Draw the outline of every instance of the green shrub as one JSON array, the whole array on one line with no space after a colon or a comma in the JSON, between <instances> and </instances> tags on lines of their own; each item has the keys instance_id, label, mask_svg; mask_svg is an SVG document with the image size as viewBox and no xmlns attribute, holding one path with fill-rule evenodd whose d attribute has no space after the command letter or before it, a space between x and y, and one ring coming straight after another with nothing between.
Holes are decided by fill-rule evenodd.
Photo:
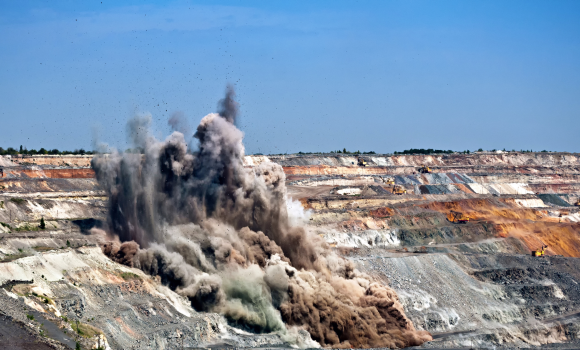
<instances>
[{"instance_id":1,"label":"green shrub","mask_svg":"<svg viewBox=\"0 0 580 350\"><path fill-rule=\"evenodd\" d=\"M139 278L141 277L136 274L129 272L124 272L120 274L121 277L126 280L136 280L141 279Z\"/></svg>"},{"instance_id":2,"label":"green shrub","mask_svg":"<svg viewBox=\"0 0 580 350\"><path fill-rule=\"evenodd\" d=\"M45 222L43 217L42 216L40 223L39 228L40 226L40 229L44 230L46 227Z\"/></svg>"}]
</instances>

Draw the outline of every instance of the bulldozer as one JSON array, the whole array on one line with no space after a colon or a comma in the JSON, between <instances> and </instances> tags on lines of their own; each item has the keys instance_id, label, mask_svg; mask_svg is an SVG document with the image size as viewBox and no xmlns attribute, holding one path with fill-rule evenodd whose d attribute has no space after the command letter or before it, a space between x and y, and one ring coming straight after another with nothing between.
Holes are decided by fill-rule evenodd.
<instances>
[{"instance_id":1,"label":"bulldozer","mask_svg":"<svg viewBox=\"0 0 580 350\"><path fill-rule=\"evenodd\" d=\"M392 193L398 195L402 195L407 193L407 191L403 186L397 185L393 187Z\"/></svg>"},{"instance_id":2,"label":"bulldozer","mask_svg":"<svg viewBox=\"0 0 580 350\"><path fill-rule=\"evenodd\" d=\"M358 166L366 167L367 163L362 157L358 157Z\"/></svg>"},{"instance_id":3,"label":"bulldozer","mask_svg":"<svg viewBox=\"0 0 580 350\"><path fill-rule=\"evenodd\" d=\"M424 166L419 169L419 172L422 173L432 173L432 170L428 167L424 165Z\"/></svg>"},{"instance_id":4,"label":"bulldozer","mask_svg":"<svg viewBox=\"0 0 580 350\"><path fill-rule=\"evenodd\" d=\"M468 223L470 221L470 217L467 215L460 212L455 211L451 211L452 218L451 222L452 220L453 223L464 224Z\"/></svg>"},{"instance_id":5,"label":"bulldozer","mask_svg":"<svg viewBox=\"0 0 580 350\"><path fill-rule=\"evenodd\" d=\"M535 257L541 257L545 255L545 250L549 247L546 245L542 245L542 248L540 250L536 250L531 252L531 255Z\"/></svg>"}]
</instances>

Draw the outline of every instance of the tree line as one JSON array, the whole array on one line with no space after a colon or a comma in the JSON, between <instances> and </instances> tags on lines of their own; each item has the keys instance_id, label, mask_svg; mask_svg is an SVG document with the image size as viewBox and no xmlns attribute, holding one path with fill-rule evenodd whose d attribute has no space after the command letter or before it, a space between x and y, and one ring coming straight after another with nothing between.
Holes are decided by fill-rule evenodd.
<instances>
[{"instance_id":1,"label":"tree line","mask_svg":"<svg viewBox=\"0 0 580 350\"><path fill-rule=\"evenodd\" d=\"M12 147L8 147L7 150L0 146L0 155L61 155L78 155L93 154L93 151L86 151L83 149L76 149L73 151L60 151L57 149L48 150L44 148L40 148L39 150L31 149L29 150L21 145L19 150Z\"/></svg>"},{"instance_id":2,"label":"tree line","mask_svg":"<svg viewBox=\"0 0 580 350\"><path fill-rule=\"evenodd\" d=\"M401 152L395 151L394 154L404 154L402 155L409 154L422 154L426 155L431 154L450 154L455 153L454 151L450 150L444 150L424 149L408 149L410 150L405 150ZM465 151L462 153L466 153L469 154L469 151Z\"/></svg>"}]
</instances>

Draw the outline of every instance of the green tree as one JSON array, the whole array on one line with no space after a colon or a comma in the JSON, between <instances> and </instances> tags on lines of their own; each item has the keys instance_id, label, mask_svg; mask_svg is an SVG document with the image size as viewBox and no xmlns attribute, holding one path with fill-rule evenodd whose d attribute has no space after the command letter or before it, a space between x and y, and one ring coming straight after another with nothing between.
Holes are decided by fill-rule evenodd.
<instances>
[{"instance_id":1,"label":"green tree","mask_svg":"<svg viewBox=\"0 0 580 350\"><path fill-rule=\"evenodd\" d=\"M78 342L76 342L75 350L81 350L82 349L80 343Z\"/></svg>"},{"instance_id":2,"label":"green tree","mask_svg":"<svg viewBox=\"0 0 580 350\"><path fill-rule=\"evenodd\" d=\"M72 246L71 245L69 240L66 241L67 247L68 247Z\"/></svg>"},{"instance_id":3,"label":"green tree","mask_svg":"<svg viewBox=\"0 0 580 350\"><path fill-rule=\"evenodd\" d=\"M44 230L46 227L45 222L43 217L42 216L40 223L39 228L40 226L40 229Z\"/></svg>"}]
</instances>

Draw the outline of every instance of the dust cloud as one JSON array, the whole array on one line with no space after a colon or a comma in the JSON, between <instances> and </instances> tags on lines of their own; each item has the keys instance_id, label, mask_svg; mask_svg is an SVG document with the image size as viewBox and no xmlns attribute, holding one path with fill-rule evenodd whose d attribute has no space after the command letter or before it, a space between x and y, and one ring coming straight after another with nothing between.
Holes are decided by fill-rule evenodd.
<instances>
[{"instance_id":1,"label":"dust cloud","mask_svg":"<svg viewBox=\"0 0 580 350\"><path fill-rule=\"evenodd\" d=\"M183 133L175 131L162 142L150 134L151 116L134 117L128 124L132 142L143 154L113 152L95 156L92 162L98 181L109 195L108 234L115 236L115 240L102 245L103 252L115 261L138 268L161 279L162 283L189 299L196 310L221 313L232 326L256 333L271 332L286 333L289 326L305 328L318 343L327 347L403 347L421 344L432 338L427 332L416 331L406 316L395 292L356 270L351 262L338 256L317 236L310 233L303 224L308 214L300 213L293 206L289 217L284 172L278 164L265 162L253 168L244 168L243 133L235 126L238 110L234 89L228 86L225 98L219 102L219 113L209 114L202 119L193 137L199 142L199 149L193 152L188 147ZM184 123L177 117L170 122L177 131Z\"/></svg>"}]
</instances>

